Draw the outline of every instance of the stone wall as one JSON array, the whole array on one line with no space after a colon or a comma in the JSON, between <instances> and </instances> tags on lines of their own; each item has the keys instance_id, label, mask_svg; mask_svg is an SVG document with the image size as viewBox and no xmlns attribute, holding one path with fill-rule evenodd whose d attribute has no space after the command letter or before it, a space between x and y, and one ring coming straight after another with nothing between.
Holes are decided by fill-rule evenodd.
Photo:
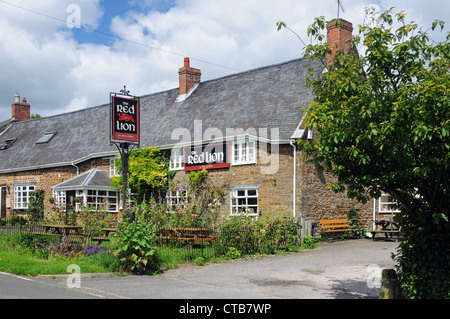
<instances>
[{"instance_id":1,"label":"stone wall","mask_svg":"<svg viewBox=\"0 0 450 319\"><path fill-rule=\"evenodd\" d=\"M18 214L25 214L25 209L14 210L14 189L12 184L17 183L21 183L36 182L35 190L42 189L44 190L45 204L45 209L50 209L51 205L48 200L50 198L54 196L51 187L76 176L77 172L77 168L74 166L65 166L60 167L32 170L28 171L0 174L0 185L8 185L6 202L7 216L10 216L15 213ZM109 173L109 159L98 158L84 162L77 165L80 174L94 168L104 169Z\"/></svg>"},{"instance_id":2,"label":"stone wall","mask_svg":"<svg viewBox=\"0 0 450 319\"><path fill-rule=\"evenodd\" d=\"M276 155L266 144L260 144L257 153L257 164L231 166L225 169L209 170L207 178L210 182L225 188L225 201L221 210L224 215L230 215L230 193L227 187L253 185L261 185L258 191L259 212L261 216L276 216L283 215L292 216L293 208L293 146L284 144L278 146L278 166L276 170ZM360 218L363 225L369 228L372 218L372 204L361 205L347 198L345 194L334 194L327 186L333 179L329 173L316 170L313 166L304 162L302 153L296 152L296 216L302 214L307 221L317 222L322 219L347 218L348 211L353 207L360 209ZM188 186L188 172L178 170L172 182L172 186Z\"/></svg>"},{"instance_id":3,"label":"stone wall","mask_svg":"<svg viewBox=\"0 0 450 319\"><path fill-rule=\"evenodd\" d=\"M222 214L226 216L230 214L230 194L228 187L252 185L260 185L258 192L258 201L260 216L293 216L293 147L287 143L274 147L264 144L259 144L256 164L237 165L226 168L210 170L207 177L208 181L225 188L225 200L221 210ZM360 209L360 218L363 225L370 228L372 219L373 209L372 202L362 205L350 200L343 194L333 194L327 184L333 180L332 176L327 172L320 172L311 165L305 163L302 157L303 153L297 152L296 157L296 216L302 215L308 221L317 222L322 219L347 218L347 213L353 206ZM44 189L46 209L50 209L49 198L53 196L51 187L76 176L77 168L73 166L66 166L53 168L4 174L0 174L0 185L10 185L9 191L7 195L7 214L11 214L13 210L13 199L14 191L11 185L14 183L37 182L35 189ZM109 158L100 158L87 161L77 165L80 174L94 168L104 169L109 172ZM171 183L172 187L177 186L188 186L188 172L182 171L177 171Z\"/></svg>"},{"instance_id":4,"label":"stone wall","mask_svg":"<svg viewBox=\"0 0 450 319\"><path fill-rule=\"evenodd\" d=\"M371 227L373 211L373 201L362 204L348 198L345 193L334 194L329 188L329 183L337 181L329 172L316 169L312 164L307 163L301 158L305 155L299 151L297 158L297 176L298 174L297 185L298 211L303 213L306 220L317 222L321 219L328 219L347 218L348 211L353 207L359 210L360 225L367 227Z\"/></svg>"},{"instance_id":5,"label":"stone wall","mask_svg":"<svg viewBox=\"0 0 450 319\"><path fill-rule=\"evenodd\" d=\"M271 152L270 146L264 144L260 144L257 153L257 160L256 164L237 165L232 165L228 168L216 169L209 170L207 180L213 184L221 186L226 189L225 202L222 207L222 213L226 215L230 214L230 195L227 187L254 185L261 185L258 191L258 202L260 215L276 215L287 214L292 215L292 206L293 164L292 160L293 148L289 145L278 145L278 151L275 147ZM172 187L177 186L185 187L189 185L188 178L188 172L178 170L172 182Z\"/></svg>"}]
</instances>

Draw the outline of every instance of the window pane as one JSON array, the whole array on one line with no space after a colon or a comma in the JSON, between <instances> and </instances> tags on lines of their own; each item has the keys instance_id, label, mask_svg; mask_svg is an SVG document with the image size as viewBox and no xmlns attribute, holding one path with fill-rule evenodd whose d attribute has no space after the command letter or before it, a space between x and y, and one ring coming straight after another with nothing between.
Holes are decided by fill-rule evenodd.
<instances>
[{"instance_id":1,"label":"window pane","mask_svg":"<svg viewBox=\"0 0 450 319\"><path fill-rule=\"evenodd\" d=\"M246 200L245 198L239 198L237 199L238 201L238 206L246 206L247 201Z\"/></svg>"},{"instance_id":2,"label":"window pane","mask_svg":"<svg viewBox=\"0 0 450 319\"><path fill-rule=\"evenodd\" d=\"M257 190L248 190L248 196L256 196L257 194Z\"/></svg>"}]
</instances>

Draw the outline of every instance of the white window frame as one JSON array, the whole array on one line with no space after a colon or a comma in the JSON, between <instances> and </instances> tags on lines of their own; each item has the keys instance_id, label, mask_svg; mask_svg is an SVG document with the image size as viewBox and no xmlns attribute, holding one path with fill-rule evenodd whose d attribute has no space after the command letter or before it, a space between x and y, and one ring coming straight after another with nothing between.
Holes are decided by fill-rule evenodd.
<instances>
[{"instance_id":1,"label":"white window frame","mask_svg":"<svg viewBox=\"0 0 450 319\"><path fill-rule=\"evenodd\" d=\"M171 150L171 153L169 167L170 170L183 170L184 168L184 149L182 148L175 148Z\"/></svg>"},{"instance_id":2,"label":"white window frame","mask_svg":"<svg viewBox=\"0 0 450 319\"><path fill-rule=\"evenodd\" d=\"M231 153L232 161L232 165L239 165L254 164L256 163L257 147L256 148L257 142L253 139L246 138L244 139L238 139L233 141L232 146L232 155Z\"/></svg>"},{"instance_id":3,"label":"white window frame","mask_svg":"<svg viewBox=\"0 0 450 319\"><path fill-rule=\"evenodd\" d=\"M14 209L28 209L28 205L30 196L30 193L35 191L35 185L17 185L15 186L14 187Z\"/></svg>"},{"instance_id":4,"label":"white window frame","mask_svg":"<svg viewBox=\"0 0 450 319\"><path fill-rule=\"evenodd\" d=\"M115 168L117 167L115 166L118 159L119 158L114 157L109 159L109 169L110 177L116 176L120 176L121 174L121 172Z\"/></svg>"},{"instance_id":5,"label":"white window frame","mask_svg":"<svg viewBox=\"0 0 450 319\"><path fill-rule=\"evenodd\" d=\"M395 213L400 213L400 210L398 209L398 205L397 201L394 200L391 195L386 194L382 194L379 199L378 202L378 212L384 214L384 213L388 214Z\"/></svg>"},{"instance_id":6,"label":"white window frame","mask_svg":"<svg viewBox=\"0 0 450 319\"><path fill-rule=\"evenodd\" d=\"M230 216L237 216L241 215L245 213L249 216L259 216L259 207L258 188L256 187L254 188L240 188L230 189ZM256 199L256 203L249 203L249 200L254 201L252 200Z\"/></svg>"},{"instance_id":7,"label":"white window frame","mask_svg":"<svg viewBox=\"0 0 450 319\"><path fill-rule=\"evenodd\" d=\"M61 206L65 206L66 202L66 191L53 191L53 197L55 200L55 205L59 207Z\"/></svg>"},{"instance_id":8,"label":"white window frame","mask_svg":"<svg viewBox=\"0 0 450 319\"><path fill-rule=\"evenodd\" d=\"M176 190L171 190L166 194L167 206L168 208L173 209L180 205L184 206L186 204L182 203L183 200L187 201L188 191L187 187L185 188L182 187L178 188L178 186Z\"/></svg>"},{"instance_id":9,"label":"white window frame","mask_svg":"<svg viewBox=\"0 0 450 319\"><path fill-rule=\"evenodd\" d=\"M107 210L105 211L112 212L118 212L120 202L119 193L118 191L105 190L97 189L87 189L83 190L76 190L76 197L83 197L83 203L76 203L76 209L77 211L81 209L81 205L88 205L92 210L96 210L105 202L107 206Z\"/></svg>"}]
</instances>

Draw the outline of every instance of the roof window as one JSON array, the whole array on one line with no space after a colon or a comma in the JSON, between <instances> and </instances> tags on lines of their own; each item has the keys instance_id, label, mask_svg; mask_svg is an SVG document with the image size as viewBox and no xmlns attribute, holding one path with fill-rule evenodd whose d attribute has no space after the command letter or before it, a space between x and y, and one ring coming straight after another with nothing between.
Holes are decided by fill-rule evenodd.
<instances>
[{"instance_id":1,"label":"roof window","mask_svg":"<svg viewBox=\"0 0 450 319\"><path fill-rule=\"evenodd\" d=\"M17 139L9 139L4 142L0 144L0 150L4 150L9 148L16 140Z\"/></svg>"},{"instance_id":2,"label":"roof window","mask_svg":"<svg viewBox=\"0 0 450 319\"><path fill-rule=\"evenodd\" d=\"M47 143L58 133L56 132L48 132L50 133L46 133L35 143L38 144L42 144Z\"/></svg>"}]
</instances>

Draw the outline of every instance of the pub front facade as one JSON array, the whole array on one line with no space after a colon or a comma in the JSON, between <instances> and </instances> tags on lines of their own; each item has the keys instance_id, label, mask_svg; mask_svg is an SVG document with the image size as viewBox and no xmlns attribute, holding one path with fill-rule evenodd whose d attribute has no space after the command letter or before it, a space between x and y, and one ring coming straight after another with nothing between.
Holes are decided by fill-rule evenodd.
<instances>
[{"instance_id":1,"label":"pub front facade","mask_svg":"<svg viewBox=\"0 0 450 319\"><path fill-rule=\"evenodd\" d=\"M321 172L305 162L300 151L296 147L296 139L314 139L313 135L303 127L301 108L307 108L313 96L305 81L309 68L319 77L325 68L322 62L300 58L207 81L201 81L201 70L192 67L186 57L178 71L179 87L169 90L139 97L139 147L157 147L170 157L170 169L175 173L167 192L167 198L178 198L189 189L188 176L191 171L207 169L209 180L222 186L226 193L221 210L224 216L238 214L244 209L251 215L257 216L286 214L303 217L308 220L317 221L322 218L346 218L348 211L355 206L360 209L360 218L367 227L371 226L374 210L371 203L362 206L350 200L343 194L333 194L327 187L332 178L325 172ZM44 189L47 208L51 207L48 199L54 198L61 203L73 202L77 198L94 203L109 202L108 210L113 214L117 214L122 204L119 190L111 187L111 177L118 173L114 168L119 149L111 143L111 103L72 112L30 120L30 105L17 95L12 106L12 119L0 124L0 189L1 217L24 213L28 206L30 192L40 189ZM120 113L122 118L132 129L132 109Z\"/></svg>"}]
</instances>

